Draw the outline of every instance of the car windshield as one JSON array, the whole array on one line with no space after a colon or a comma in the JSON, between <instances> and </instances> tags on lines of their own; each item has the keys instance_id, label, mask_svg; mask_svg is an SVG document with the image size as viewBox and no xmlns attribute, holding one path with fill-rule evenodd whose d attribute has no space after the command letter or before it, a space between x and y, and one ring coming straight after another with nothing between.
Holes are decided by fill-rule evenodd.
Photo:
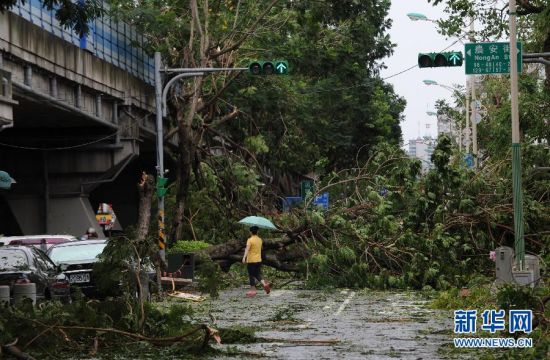
<instances>
[{"instance_id":1,"label":"car windshield","mask_svg":"<svg viewBox=\"0 0 550 360\"><path fill-rule=\"evenodd\" d=\"M52 247L50 253L49 251L49 256L54 263L58 264L63 262L67 262L87 260L95 260L100 253L102 252L106 245L106 243L97 243L93 244L83 244L67 246L62 246Z\"/></svg>"},{"instance_id":2,"label":"car windshield","mask_svg":"<svg viewBox=\"0 0 550 360\"><path fill-rule=\"evenodd\" d=\"M26 255L23 250L11 249L2 249L0 252L0 271L17 270L24 270L29 268L28 260Z\"/></svg>"}]
</instances>

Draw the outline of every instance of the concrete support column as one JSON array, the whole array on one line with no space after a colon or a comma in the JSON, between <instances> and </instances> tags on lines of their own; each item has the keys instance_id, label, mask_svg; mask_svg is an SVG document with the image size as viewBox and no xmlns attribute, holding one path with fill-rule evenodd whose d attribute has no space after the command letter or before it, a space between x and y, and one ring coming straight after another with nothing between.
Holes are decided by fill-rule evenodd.
<instances>
[{"instance_id":1,"label":"concrete support column","mask_svg":"<svg viewBox=\"0 0 550 360\"><path fill-rule=\"evenodd\" d=\"M81 108L82 106L82 90L81 85L77 85L76 89L75 90L75 107L77 108Z\"/></svg>"},{"instance_id":2,"label":"concrete support column","mask_svg":"<svg viewBox=\"0 0 550 360\"><path fill-rule=\"evenodd\" d=\"M102 118L102 98L101 94L97 95L96 96L96 110L95 108L96 117L101 118Z\"/></svg>"},{"instance_id":3,"label":"concrete support column","mask_svg":"<svg viewBox=\"0 0 550 360\"><path fill-rule=\"evenodd\" d=\"M119 116L118 112L119 110L118 106L118 102L115 100L112 105L112 122L117 125L119 124ZM115 142L117 145L120 141L120 131L117 131L117 133L115 137Z\"/></svg>"},{"instance_id":4,"label":"concrete support column","mask_svg":"<svg viewBox=\"0 0 550 360\"><path fill-rule=\"evenodd\" d=\"M55 97L53 98L58 98L58 87L57 78L55 77L51 77L49 80L50 96Z\"/></svg>"},{"instance_id":5,"label":"concrete support column","mask_svg":"<svg viewBox=\"0 0 550 360\"><path fill-rule=\"evenodd\" d=\"M32 87L32 67L30 66L26 66L24 70L24 84L30 87Z\"/></svg>"}]
</instances>

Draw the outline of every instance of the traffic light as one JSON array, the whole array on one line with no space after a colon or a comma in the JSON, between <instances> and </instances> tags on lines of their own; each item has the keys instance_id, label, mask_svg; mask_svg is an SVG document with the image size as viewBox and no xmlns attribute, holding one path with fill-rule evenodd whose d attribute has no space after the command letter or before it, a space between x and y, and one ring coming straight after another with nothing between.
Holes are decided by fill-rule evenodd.
<instances>
[{"instance_id":1,"label":"traffic light","mask_svg":"<svg viewBox=\"0 0 550 360\"><path fill-rule=\"evenodd\" d=\"M167 184L168 180L167 178L159 177L157 177L156 187L157 191L157 196L160 197L164 197L166 194L168 190L169 189L165 188L166 184Z\"/></svg>"},{"instance_id":2,"label":"traffic light","mask_svg":"<svg viewBox=\"0 0 550 360\"><path fill-rule=\"evenodd\" d=\"M418 65L420 68L431 67L447 67L462 66L463 62L463 56L461 52L444 52L442 53L422 53L418 54Z\"/></svg>"},{"instance_id":3,"label":"traffic light","mask_svg":"<svg viewBox=\"0 0 550 360\"><path fill-rule=\"evenodd\" d=\"M288 62L284 60L279 61L255 61L249 64L248 68L250 73L254 75L284 75L288 74L288 68L289 70Z\"/></svg>"}]
</instances>

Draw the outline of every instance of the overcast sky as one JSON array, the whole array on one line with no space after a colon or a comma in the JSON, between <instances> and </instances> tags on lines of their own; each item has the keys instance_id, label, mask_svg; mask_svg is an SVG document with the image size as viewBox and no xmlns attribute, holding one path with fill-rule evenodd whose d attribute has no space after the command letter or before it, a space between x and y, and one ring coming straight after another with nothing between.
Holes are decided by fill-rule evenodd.
<instances>
[{"instance_id":1,"label":"overcast sky","mask_svg":"<svg viewBox=\"0 0 550 360\"><path fill-rule=\"evenodd\" d=\"M393 43L397 45L394 49L394 54L389 58L383 60L388 68L382 71L382 77L388 77L416 64L419 52L435 52L445 49L454 42L457 38L446 38L438 33L436 24L426 21L412 21L405 15L412 12L421 13L432 19L439 19L445 17L442 6L434 7L425 0L393 0L389 16L394 22L389 32ZM466 78L464 66L460 67L428 68L421 69L417 67L386 81L394 85L395 92L406 99L407 105L404 115L406 119L401 124L404 142L408 145L408 140L418 136L431 135L435 137L437 133L436 118L426 114L426 111L435 111L435 101L441 98L451 99L451 92L441 87L424 85L422 80L427 79L434 80L441 84L451 86L456 84L465 85ZM465 48L460 42L445 51L459 50L463 52Z\"/></svg>"}]
</instances>

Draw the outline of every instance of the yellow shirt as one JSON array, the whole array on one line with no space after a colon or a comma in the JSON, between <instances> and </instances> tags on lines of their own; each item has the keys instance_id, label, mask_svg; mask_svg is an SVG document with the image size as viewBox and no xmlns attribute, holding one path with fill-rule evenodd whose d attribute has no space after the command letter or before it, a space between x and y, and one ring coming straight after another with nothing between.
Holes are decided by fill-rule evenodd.
<instances>
[{"instance_id":1,"label":"yellow shirt","mask_svg":"<svg viewBox=\"0 0 550 360\"><path fill-rule=\"evenodd\" d=\"M262 239L256 235L252 235L247 241L247 246L249 246L249 249L246 261L248 263L255 263L260 262L262 261L261 256L262 243Z\"/></svg>"}]
</instances>

